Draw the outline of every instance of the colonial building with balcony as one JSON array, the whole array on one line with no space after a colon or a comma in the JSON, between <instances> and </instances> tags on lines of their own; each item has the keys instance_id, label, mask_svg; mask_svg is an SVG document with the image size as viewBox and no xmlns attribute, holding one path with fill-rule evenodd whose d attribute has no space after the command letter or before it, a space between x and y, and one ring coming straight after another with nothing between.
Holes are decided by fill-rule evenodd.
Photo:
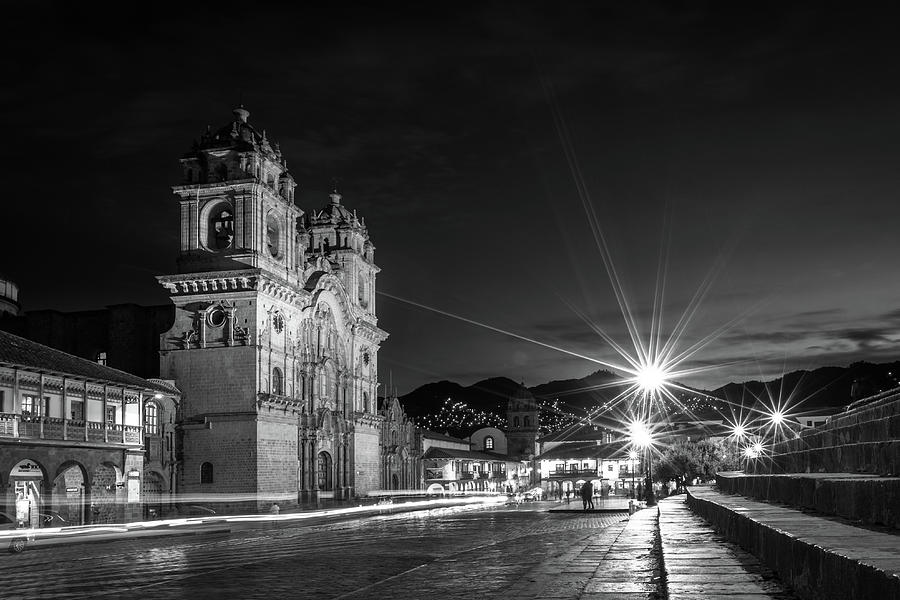
<instances>
[{"instance_id":1,"label":"colonial building with balcony","mask_svg":"<svg viewBox=\"0 0 900 600\"><path fill-rule=\"evenodd\" d=\"M565 497L566 492L576 496L582 484L587 481L592 482L595 492L599 495L606 495L610 493L626 493L631 487L630 483L638 463L630 458L626 447L621 443L574 442L557 445L537 458L542 488L549 497ZM640 483L640 477L635 480Z\"/></svg>"},{"instance_id":2,"label":"colonial building with balcony","mask_svg":"<svg viewBox=\"0 0 900 600\"><path fill-rule=\"evenodd\" d=\"M57 513L67 524L108 523L141 518L145 485L158 494L151 501L160 505L169 501L164 496L172 491L172 453L157 449L157 454L148 455L147 440L166 440L180 394L172 385L162 381L149 381L0 331L0 485L3 510L25 525L40 526L43 515ZM170 450L175 440L167 438Z\"/></svg>"}]
</instances>

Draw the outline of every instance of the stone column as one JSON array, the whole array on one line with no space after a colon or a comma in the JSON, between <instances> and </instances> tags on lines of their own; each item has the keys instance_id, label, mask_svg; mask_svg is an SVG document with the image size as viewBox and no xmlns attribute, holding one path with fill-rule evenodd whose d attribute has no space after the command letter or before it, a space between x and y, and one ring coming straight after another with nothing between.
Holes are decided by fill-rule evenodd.
<instances>
[{"instance_id":1,"label":"stone column","mask_svg":"<svg viewBox=\"0 0 900 600\"><path fill-rule=\"evenodd\" d=\"M235 307L226 307L225 311L226 315L225 329L226 335L225 342L227 346L231 346L234 344L235 312Z\"/></svg>"},{"instance_id":2,"label":"stone column","mask_svg":"<svg viewBox=\"0 0 900 600\"><path fill-rule=\"evenodd\" d=\"M68 381L68 377L62 377L62 387L61 400L62 408L63 430L63 441L68 439L67 425L68 427L69 410L67 397Z\"/></svg>"},{"instance_id":3,"label":"stone column","mask_svg":"<svg viewBox=\"0 0 900 600\"><path fill-rule=\"evenodd\" d=\"M126 443L126 424L125 426L126 419L127 397L125 388L122 388L122 413L121 417L122 425L122 444Z\"/></svg>"},{"instance_id":4,"label":"stone column","mask_svg":"<svg viewBox=\"0 0 900 600\"><path fill-rule=\"evenodd\" d=\"M44 414L49 412L49 405L45 404L44 397L45 381L44 374L41 372L39 383L39 391L36 409L35 411L39 416L40 439L44 439L44 420L48 415Z\"/></svg>"},{"instance_id":5,"label":"stone column","mask_svg":"<svg viewBox=\"0 0 900 600\"><path fill-rule=\"evenodd\" d=\"M103 389L102 405L101 420L102 425L104 434L104 441L108 443L107 413L108 392L108 388L107 384L104 384Z\"/></svg>"}]
</instances>

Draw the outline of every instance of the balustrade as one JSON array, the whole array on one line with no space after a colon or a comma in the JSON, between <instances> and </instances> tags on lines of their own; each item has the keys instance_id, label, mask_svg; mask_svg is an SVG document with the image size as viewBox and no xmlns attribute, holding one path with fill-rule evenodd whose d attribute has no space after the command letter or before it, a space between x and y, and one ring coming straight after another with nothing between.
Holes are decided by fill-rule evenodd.
<instances>
[{"instance_id":1,"label":"balustrade","mask_svg":"<svg viewBox=\"0 0 900 600\"><path fill-rule=\"evenodd\" d=\"M0 437L24 438L52 440L81 441L138 444L142 444L142 427L90 421L66 420L60 418L23 415L12 413L0 413Z\"/></svg>"}]
</instances>

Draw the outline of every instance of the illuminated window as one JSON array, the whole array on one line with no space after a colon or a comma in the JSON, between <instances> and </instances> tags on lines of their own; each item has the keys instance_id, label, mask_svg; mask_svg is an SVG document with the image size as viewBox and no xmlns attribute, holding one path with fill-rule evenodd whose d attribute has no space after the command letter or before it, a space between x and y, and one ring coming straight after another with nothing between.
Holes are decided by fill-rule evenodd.
<instances>
[{"instance_id":1,"label":"illuminated window","mask_svg":"<svg viewBox=\"0 0 900 600\"><path fill-rule=\"evenodd\" d=\"M213 471L213 466L210 462L205 462L201 464L200 474L201 484L211 484L214 482Z\"/></svg>"},{"instance_id":2,"label":"illuminated window","mask_svg":"<svg viewBox=\"0 0 900 600\"><path fill-rule=\"evenodd\" d=\"M42 413L42 407L38 397L31 395L23 395L21 405L21 414L24 416L40 416Z\"/></svg>"},{"instance_id":3,"label":"illuminated window","mask_svg":"<svg viewBox=\"0 0 900 600\"><path fill-rule=\"evenodd\" d=\"M97 363L101 365L106 366L107 364L107 352L103 351L99 351L97 355L96 360Z\"/></svg>"},{"instance_id":4,"label":"illuminated window","mask_svg":"<svg viewBox=\"0 0 900 600\"><path fill-rule=\"evenodd\" d=\"M159 435L159 413L157 404L154 402L148 402L144 408L144 415L145 435Z\"/></svg>"},{"instance_id":5,"label":"illuminated window","mask_svg":"<svg viewBox=\"0 0 900 600\"><path fill-rule=\"evenodd\" d=\"M490 450L494 449L494 440L492 436L487 436L484 441L484 449L486 450Z\"/></svg>"}]
</instances>

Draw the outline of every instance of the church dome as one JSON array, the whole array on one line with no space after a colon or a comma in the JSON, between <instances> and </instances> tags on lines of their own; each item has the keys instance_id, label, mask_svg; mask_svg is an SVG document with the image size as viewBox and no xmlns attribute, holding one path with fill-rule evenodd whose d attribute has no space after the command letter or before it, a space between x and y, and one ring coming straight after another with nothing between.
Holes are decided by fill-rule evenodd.
<instances>
[{"instance_id":1,"label":"church dome","mask_svg":"<svg viewBox=\"0 0 900 600\"><path fill-rule=\"evenodd\" d=\"M193 153L200 149L225 148L233 148L240 151L262 150L265 154L269 154L277 162L281 162L279 153L273 150L266 138L265 132L261 133L254 128L249 122L250 112L242 105L232 110L233 116L232 121L216 130L208 129L201 138L199 147L195 147Z\"/></svg>"},{"instance_id":2,"label":"church dome","mask_svg":"<svg viewBox=\"0 0 900 600\"><path fill-rule=\"evenodd\" d=\"M342 196L336 190L329 195L331 200L322 210L316 213L315 220L319 222L329 222L336 225L340 225L344 224L356 227L360 226L360 222L354 212L346 208L341 202Z\"/></svg>"}]
</instances>

